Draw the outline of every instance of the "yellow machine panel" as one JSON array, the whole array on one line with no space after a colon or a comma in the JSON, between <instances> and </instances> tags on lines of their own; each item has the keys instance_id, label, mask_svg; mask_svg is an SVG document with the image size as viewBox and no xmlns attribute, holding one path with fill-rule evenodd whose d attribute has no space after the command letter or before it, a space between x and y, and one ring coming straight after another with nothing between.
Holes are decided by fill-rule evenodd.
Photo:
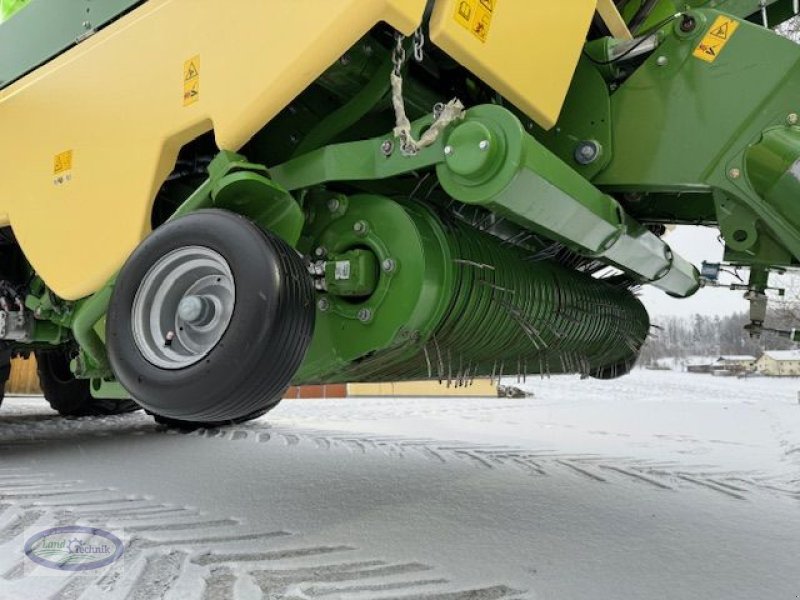
<instances>
[{"instance_id":1,"label":"yellow machine panel","mask_svg":"<svg viewBox=\"0 0 800 600\"><path fill-rule=\"evenodd\" d=\"M437 0L431 20L431 38L434 43L525 112L539 125L548 129L555 125L571 82L598 0Z\"/></svg>"},{"instance_id":2,"label":"yellow machine panel","mask_svg":"<svg viewBox=\"0 0 800 600\"><path fill-rule=\"evenodd\" d=\"M234 0L224 3L211 0L152 0L0 93L0 166L0 223L11 224L25 255L47 284L60 296L71 301L93 293L117 270L150 229L150 211L155 194L172 168L181 146L213 128L219 148L237 150L380 20L407 34L411 34L421 21L427 0Z\"/></svg>"}]
</instances>

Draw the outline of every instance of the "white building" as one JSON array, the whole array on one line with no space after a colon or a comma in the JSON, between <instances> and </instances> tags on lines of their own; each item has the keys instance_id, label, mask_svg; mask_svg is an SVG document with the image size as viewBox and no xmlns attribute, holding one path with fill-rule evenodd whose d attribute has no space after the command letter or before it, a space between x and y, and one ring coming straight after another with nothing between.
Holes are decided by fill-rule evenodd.
<instances>
[{"instance_id":1,"label":"white building","mask_svg":"<svg viewBox=\"0 0 800 600\"><path fill-rule=\"evenodd\" d=\"M728 374L752 371L755 369L756 359L754 356L746 355L727 355L718 357L711 366L712 373Z\"/></svg>"},{"instance_id":2,"label":"white building","mask_svg":"<svg viewBox=\"0 0 800 600\"><path fill-rule=\"evenodd\" d=\"M786 351L766 351L759 359L756 364L757 370L765 375L774 376L800 376L800 350L788 350Z\"/></svg>"}]
</instances>

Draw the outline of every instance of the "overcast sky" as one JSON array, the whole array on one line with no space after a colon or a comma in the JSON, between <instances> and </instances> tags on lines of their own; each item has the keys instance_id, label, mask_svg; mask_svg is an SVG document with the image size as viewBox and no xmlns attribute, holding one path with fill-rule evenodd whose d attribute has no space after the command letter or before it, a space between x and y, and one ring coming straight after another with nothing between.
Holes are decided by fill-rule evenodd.
<instances>
[{"instance_id":1,"label":"overcast sky","mask_svg":"<svg viewBox=\"0 0 800 600\"><path fill-rule=\"evenodd\" d=\"M742 291L731 291L726 288L702 288L693 296L686 299L674 299L652 286L644 286L641 299L652 316L660 316L671 315L686 316L694 314L726 315L737 312L749 310L748 303L744 300ZM723 247L718 238L718 230L714 228L687 226L679 226L665 236L664 241L669 244L675 253L679 254L692 263L699 269L703 261L718 262L722 261ZM746 271L743 279L747 280Z\"/></svg>"}]
</instances>

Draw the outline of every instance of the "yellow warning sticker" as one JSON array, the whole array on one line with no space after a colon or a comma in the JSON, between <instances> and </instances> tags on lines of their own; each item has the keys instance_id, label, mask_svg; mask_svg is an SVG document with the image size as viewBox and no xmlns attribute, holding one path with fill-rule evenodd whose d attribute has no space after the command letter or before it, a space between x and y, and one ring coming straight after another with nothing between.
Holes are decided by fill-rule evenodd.
<instances>
[{"instance_id":1,"label":"yellow warning sticker","mask_svg":"<svg viewBox=\"0 0 800 600\"><path fill-rule=\"evenodd\" d=\"M184 62L183 74L183 106L189 106L200 100L200 56L198 55Z\"/></svg>"},{"instance_id":2,"label":"yellow warning sticker","mask_svg":"<svg viewBox=\"0 0 800 600\"><path fill-rule=\"evenodd\" d=\"M456 0L455 20L469 31L482 42L486 42L490 31L493 17L499 0Z\"/></svg>"},{"instance_id":3,"label":"yellow warning sticker","mask_svg":"<svg viewBox=\"0 0 800 600\"><path fill-rule=\"evenodd\" d=\"M712 63L716 60L724 47L733 36L739 26L739 22L732 18L725 16L719 16L713 24L693 53L696 58Z\"/></svg>"},{"instance_id":4,"label":"yellow warning sticker","mask_svg":"<svg viewBox=\"0 0 800 600\"><path fill-rule=\"evenodd\" d=\"M72 178L73 154L73 150L68 150L55 155L53 165L54 185L61 185L69 182Z\"/></svg>"}]
</instances>

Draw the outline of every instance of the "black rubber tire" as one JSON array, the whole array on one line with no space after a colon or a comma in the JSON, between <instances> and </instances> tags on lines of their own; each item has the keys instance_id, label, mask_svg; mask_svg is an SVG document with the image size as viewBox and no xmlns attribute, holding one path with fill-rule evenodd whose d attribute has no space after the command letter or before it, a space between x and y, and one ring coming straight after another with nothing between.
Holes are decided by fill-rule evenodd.
<instances>
[{"instance_id":1,"label":"black rubber tire","mask_svg":"<svg viewBox=\"0 0 800 600\"><path fill-rule=\"evenodd\" d=\"M275 236L264 232L247 219L228 211L210 209L195 212L160 226L132 253L118 276L107 315L106 338L110 363L117 379L146 410L164 419L189 422L191 426L239 421L267 411L278 403L304 358L313 333L315 310L313 285L304 263L293 248ZM230 324L219 342L202 361L181 369L164 369L147 361L136 346L132 329L132 305L140 283L152 265L167 253L185 246L203 246L218 252L228 262L236 288L236 299Z\"/></svg>"},{"instance_id":2,"label":"black rubber tire","mask_svg":"<svg viewBox=\"0 0 800 600\"><path fill-rule=\"evenodd\" d=\"M151 414L156 422L169 428L178 429L184 431L191 431L202 428L211 428L222 427L240 424L257 418L267 413L267 412L279 404L279 400L266 410L261 410L249 415L240 418L214 422L206 422L184 421L175 419L171 419L157 414Z\"/></svg>"},{"instance_id":3,"label":"black rubber tire","mask_svg":"<svg viewBox=\"0 0 800 600\"><path fill-rule=\"evenodd\" d=\"M141 408L134 400L119 399L97 399L92 396L90 390L90 380L76 379L69 368L69 353L63 348L43 351L36 351L37 369L40 385L46 399L52 408L63 416L96 416L121 414L135 411Z\"/></svg>"}]
</instances>

